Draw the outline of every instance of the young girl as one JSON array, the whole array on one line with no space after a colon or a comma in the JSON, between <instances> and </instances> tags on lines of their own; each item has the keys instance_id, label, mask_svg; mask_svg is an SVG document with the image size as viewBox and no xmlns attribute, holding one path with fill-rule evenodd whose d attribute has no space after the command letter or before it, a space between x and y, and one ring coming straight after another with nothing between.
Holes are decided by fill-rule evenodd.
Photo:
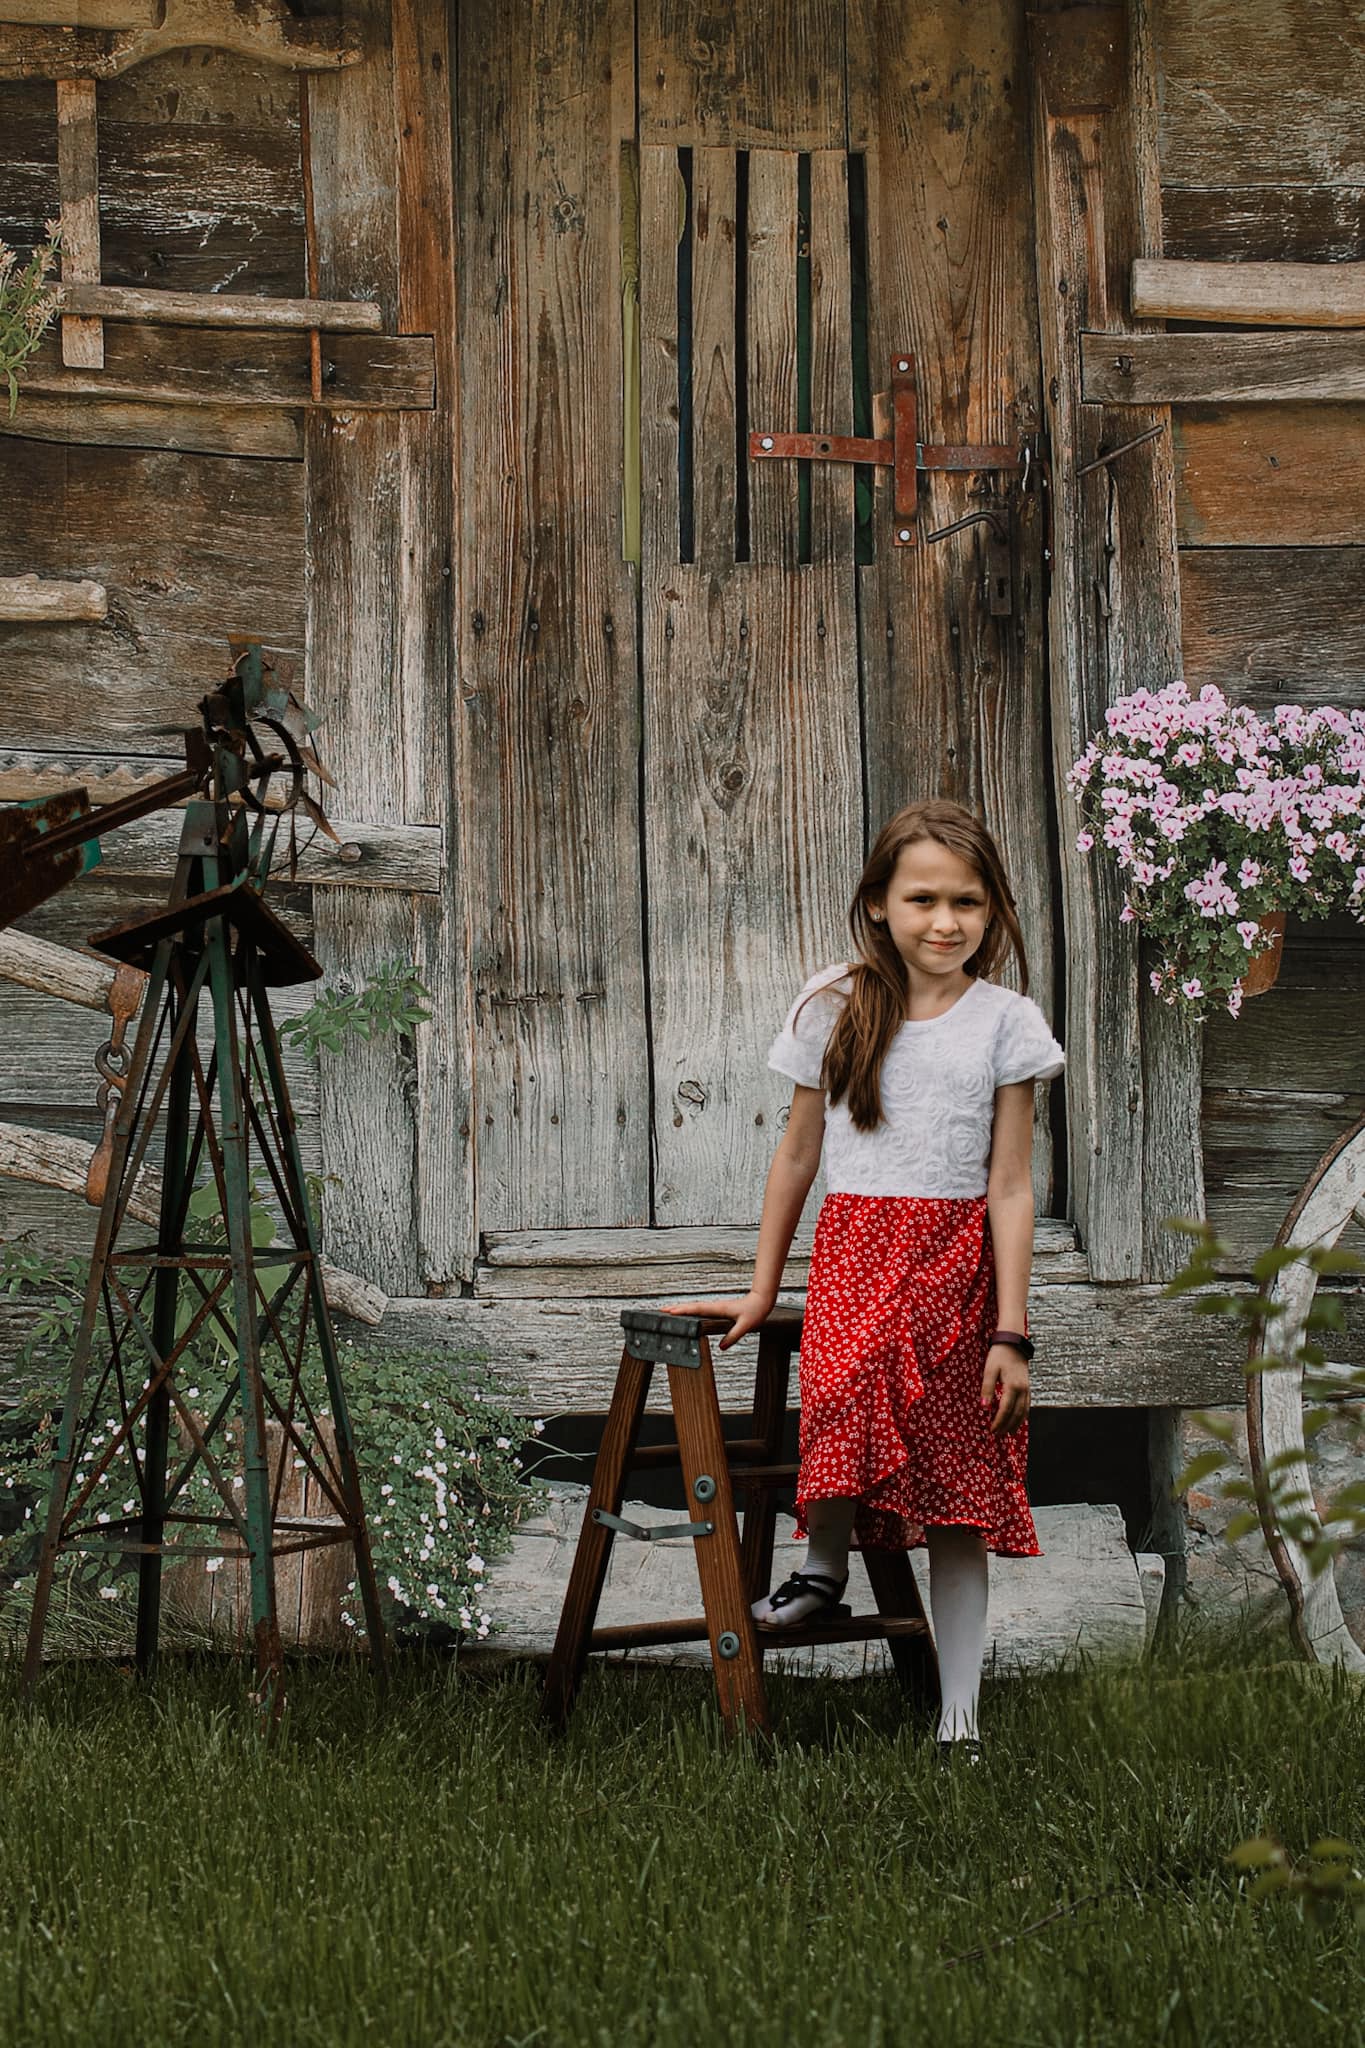
<instances>
[{"instance_id":1,"label":"young girl","mask_svg":"<svg viewBox=\"0 0 1365 2048\"><path fill-rule=\"evenodd\" d=\"M823 1154L828 1191L817 1220L799 1362L801 1402L796 1530L808 1540L804 1564L753 1608L764 1631L842 1612L852 1534L863 1549L928 1546L934 1630L941 1677L940 1754L978 1759L977 1703L986 1633L987 1554L1040 1555L1025 1488L1029 1394L1027 1299L1034 1225L1030 1162L1035 1082L1061 1073L1065 1058L1036 1003L992 980L1012 950L1027 988L1022 936L1000 854L983 824L954 801L911 803L885 826L870 853L849 914L856 957L807 981L769 1053L769 1065L795 1082L790 1116L766 1184L752 1288L745 1299L686 1303L680 1311L733 1318L722 1349L762 1323L776 1302L789 1247Z\"/></svg>"}]
</instances>

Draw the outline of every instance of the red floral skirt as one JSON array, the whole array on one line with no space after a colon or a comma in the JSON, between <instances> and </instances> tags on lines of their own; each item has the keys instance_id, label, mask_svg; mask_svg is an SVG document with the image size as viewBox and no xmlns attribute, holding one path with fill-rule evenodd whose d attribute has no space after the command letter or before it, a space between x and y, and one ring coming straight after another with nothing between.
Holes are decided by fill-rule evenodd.
<instances>
[{"instance_id":1,"label":"red floral skirt","mask_svg":"<svg viewBox=\"0 0 1365 2048\"><path fill-rule=\"evenodd\" d=\"M799 1361L801 1399L797 1531L805 1534L805 1502L817 1498L856 1497L855 1539L863 1549L903 1549L923 1544L925 1524L964 1524L981 1529L990 1551L1007 1555L1041 1555L1026 1492L1027 1422L1008 1435L991 1436L992 1407L982 1406L981 1387L990 1331L996 1326L995 1268L985 1200L831 1194L826 1196L817 1221Z\"/></svg>"}]
</instances>

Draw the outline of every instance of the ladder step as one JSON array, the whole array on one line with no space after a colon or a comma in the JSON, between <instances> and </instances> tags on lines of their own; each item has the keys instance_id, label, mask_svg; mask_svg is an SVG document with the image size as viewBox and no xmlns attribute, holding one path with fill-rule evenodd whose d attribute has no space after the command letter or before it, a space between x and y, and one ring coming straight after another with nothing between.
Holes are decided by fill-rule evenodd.
<instances>
[{"instance_id":1,"label":"ladder step","mask_svg":"<svg viewBox=\"0 0 1365 2048\"><path fill-rule=\"evenodd\" d=\"M781 1629L757 1629L757 1641L760 1652L783 1648L926 1635L928 1623L917 1617L883 1617L876 1615L788 1626ZM709 1632L704 1616L686 1619L598 1628L592 1632L589 1646L592 1652L707 1641Z\"/></svg>"},{"instance_id":2,"label":"ladder step","mask_svg":"<svg viewBox=\"0 0 1365 2048\"><path fill-rule=\"evenodd\" d=\"M680 1446L675 1442L651 1445L637 1446L630 1455L629 1470L640 1470L679 1466L681 1462ZM726 1445L727 1463L736 1458L757 1459L763 1456L766 1446L760 1437L730 1439Z\"/></svg>"}]
</instances>

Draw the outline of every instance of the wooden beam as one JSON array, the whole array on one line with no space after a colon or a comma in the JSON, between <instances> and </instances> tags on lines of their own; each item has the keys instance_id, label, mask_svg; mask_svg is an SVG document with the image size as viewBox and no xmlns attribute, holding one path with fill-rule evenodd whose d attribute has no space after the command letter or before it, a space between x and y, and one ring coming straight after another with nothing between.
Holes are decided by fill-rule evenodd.
<instances>
[{"instance_id":1,"label":"wooden beam","mask_svg":"<svg viewBox=\"0 0 1365 2048\"><path fill-rule=\"evenodd\" d=\"M0 932L0 978L41 993L97 1011L108 1011L108 996L120 967L111 961L11 929Z\"/></svg>"},{"instance_id":2,"label":"wooden beam","mask_svg":"<svg viewBox=\"0 0 1365 2048\"><path fill-rule=\"evenodd\" d=\"M23 622L100 621L106 617L109 608L105 585L88 579L73 581L40 577L33 572L18 576L0 578L0 621Z\"/></svg>"},{"instance_id":3,"label":"wooden beam","mask_svg":"<svg viewBox=\"0 0 1365 2048\"><path fill-rule=\"evenodd\" d=\"M300 16L281 0L162 0L149 24L120 30L88 22L85 9L76 9L83 25L75 27L27 26L0 27L0 81L28 79L106 79L116 77L153 57L181 48L202 47L228 50L248 60L295 70L331 71L360 63L367 51L353 5L332 16L314 19ZM96 0L100 12L112 8L112 0Z\"/></svg>"},{"instance_id":4,"label":"wooden beam","mask_svg":"<svg viewBox=\"0 0 1365 2048\"><path fill-rule=\"evenodd\" d=\"M352 814L382 828L405 818L409 749L425 743L443 763L429 729L415 722L398 654L403 596L400 421L376 412L346 423L311 409L305 422L307 677L309 701L326 707L327 758ZM424 1286L417 1241L416 1093L411 1046L393 1035L318 1066L319 1134L325 1180L322 1198L325 1240L350 1264L404 1294ZM394 58L388 0L349 0L348 13L372 37L372 59L358 70L310 81L309 111L319 292L338 297L357 289L379 299L390 325L396 324L399 286ZM413 957L413 909L405 896L368 898L363 907L323 894L314 904L314 951L329 973L361 977L387 960Z\"/></svg>"},{"instance_id":5,"label":"wooden beam","mask_svg":"<svg viewBox=\"0 0 1365 2048\"><path fill-rule=\"evenodd\" d=\"M301 817L298 821L299 860L295 878L299 883L321 888L356 888L414 893L437 893L443 886L443 831L438 827L333 819L340 846L318 834ZM101 841L103 871L112 876L142 877L169 874L175 863L181 821L177 812L167 812L122 827ZM287 827L283 827L275 862L276 879L287 879Z\"/></svg>"},{"instance_id":6,"label":"wooden beam","mask_svg":"<svg viewBox=\"0 0 1365 2048\"><path fill-rule=\"evenodd\" d=\"M91 1157L95 1148L85 1140L9 1123L0 1123L0 1174L79 1194L84 1200ZM372 1327L381 1321L388 1304L384 1291L356 1275L322 1261L320 1267L324 1293L332 1309ZM160 1175L144 1167L127 1207L138 1222L157 1225L160 1206Z\"/></svg>"},{"instance_id":7,"label":"wooden beam","mask_svg":"<svg viewBox=\"0 0 1365 2048\"><path fill-rule=\"evenodd\" d=\"M1132 266L1131 303L1134 315L1296 328L1352 328L1365 326L1365 263L1299 263L1179 261L1161 258L1136 258Z\"/></svg>"},{"instance_id":8,"label":"wooden beam","mask_svg":"<svg viewBox=\"0 0 1365 2048\"><path fill-rule=\"evenodd\" d=\"M1365 335L1355 333L1139 334L1089 331L1081 335L1082 397L1087 403L1132 406L1160 404L1357 400L1365 398Z\"/></svg>"},{"instance_id":9,"label":"wooden beam","mask_svg":"<svg viewBox=\"0 0 1365 2048\"><path fill-rule=\"evenodd\" d=\"M25 377L25 392L227 407L283 406L335 412L429 409L434 405L434 350L431 336L340 334L329 337L323 351L322 399L312 405L308 334L268 334L255 337L248 350L238 334L209 330L119 325L107 334L105 368L99 372L64 367L50 338L35 355Z\"/></svg>"},{"instance_id":10,"label":"wooden beam","mask_svg":"<svg viewBox=\"0 0 1365 2048\"><path fill-rule=\"evenodd\" d=\"M100 274L100 233L98 203L98 165L96 88L93 80L59 79L56 86L56 106L61 234L61 275L64 285L98 281ZM62 362L71 368L100 369L104 363L103 329L99 319L73 318L63 313L60 324Z\"/></svg>"},{"instance_id":11,"label":"wooden beam","mask_svg":"<svg viewBox=\"0 0 1365 2048\"><path fill-rule=\"evenodd\" d=\"M221 327L248 330L322 331L379 333L382 329L381 308L374 302L301 298L271 298L256 294L202 293L146 289L137 287L71 283L64 295L64 306L75 312L107 320L181 326Z\"/></svg>"},{"instance_id":12,"label":"wooden beam","mask_svg":"<svg viewBox=\"0 0 1365 2048\"><path fill-rule=\"evenodd\" d=\"M461 524L455 493L461 439L458 394L456 278L463 273L455 227L451 89L457 10L417 0L392 0L394 131L401 139L396 172L399 331L432 333L436 357L436 402L433 411L399 417L400 507L397 673L401 676L409 737L404 814L440 823L449 852L441 895L414 898L412 956L425 985L441 995L414 1034L414 1208L419 1271L427 1288L443 1288L470 1276L477 1249L474 1176L473 1005L466 891L468 864L459 846L467 776L454 658L461 564L454 538Z\"/></svg>"},{"instance_id":13,"label":"wooden beam","mask_svg":"<svg viewBox=\"0 0 1365 2048\"><path fill-rule=\"evenodd\" d=\"M1189 1296L1168 1300L1157 1284L1034 1283L1029 1300L1030 1322L1042 1339L1033 1367L1034 1403L1045 1407L1135 1407L1241 1405L1246 1380L1234 1335L1219 1319L1193 1313ZM495 1379L519 1412L544 1416L569 1412L604 1412L609 1403L621 1350L620 1299L492 1301L469 1298L426 1299L392 1299L371 1355L385 1344L479 1350L489 1358ZM754 1340L748 1339L714 1359L722 1407L741 1412L752 1406ZM1347 1294L1347 1344L1365 1339L1365 1298ZM666 1406L667 1390L657 1385L650 1402L656 1410ZM800 1293L784 1293L782 1301L800 1305ZM799 1399L793 1375L792 1401Z\"/></svg>"},{"instance_id":14,"label":"wooden beam","mask_svg":"<svg viewBox=\"0 0 1365 2048\"><path fill-rule=\"evenodd\" d=\"M1080 817L1063 778L1112 703L1140 685L1158 688L1179 671L1179 611L1170 435L1165 431L1111 465L1094 466L1099 455L1148 426L1168 427L1162 414L1115 422L1080 402L1079 340L1088 326L1119 323L1131 257L1160 248L1160 200L1155 158L1154 97L1145 7L1137 0L1127 13L1122 92L1110 103L1086 81L1109 79L1115 26L1112 10L1085 10L1069 20L1066 63L1059 63L1052 16L1033 23L1038 287L1052 454L1054 557L1050 600L1054 773L1062 807L1061 862L1067 941L1067 1096L1072 1204L1096 1280L1164 1278L1181 1262L1183 1247L1159 1226L1165 1214L1198 1214L1203 1204L1198 1145L1198 1037L1177 1014L1147 1000L1133 930L1118 924L1121 890L1111 863L1084 859L1074 848Z\"/></svg>"}]
</instances>

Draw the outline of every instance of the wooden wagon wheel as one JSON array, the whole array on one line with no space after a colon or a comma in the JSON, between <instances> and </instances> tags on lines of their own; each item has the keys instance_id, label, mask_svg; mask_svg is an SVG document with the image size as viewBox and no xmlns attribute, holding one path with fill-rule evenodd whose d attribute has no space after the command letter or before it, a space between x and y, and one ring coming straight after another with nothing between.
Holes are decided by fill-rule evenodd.
<instances>
[{"instance_id":1,"label":"wooden wagon wheel","mask_svg":"<svg viewBox=\"0 0 1365 2048\"><path fill-rule=\"evenodd\" d=\"M1350 1633L1344 1620L1332 1569L1313 1574L1301 1546L1278 1527L1262 1495L1261 1519L1266 1541L1290 1601L1292 1635L1307 1658L1365 1673L1365 1651ZM1333 1247L1354 1217L1365 1223L1365 1120L1364 1116L1322 1156L1287 1215L1275 1242L1310 1247ZM1305 1499L1305 1513L1311 1515L1313 1494L1303 1432L1302 1367L1249 1374L1247 1400L1248 1443L1252 1471L1259 1482L1265 1463L1278 1454L1297 1454L1297 1463L1284 1468L1284 1477ZM1274 1331L1276 1353L1290 1354L1297 1348L1318 1279L1306 1261L1296 1261L1276 1274L1270 1298L1290 1305ZM1253 1334L1252 1357L1259 1347Z\"/></svg>"}]
</instances>

